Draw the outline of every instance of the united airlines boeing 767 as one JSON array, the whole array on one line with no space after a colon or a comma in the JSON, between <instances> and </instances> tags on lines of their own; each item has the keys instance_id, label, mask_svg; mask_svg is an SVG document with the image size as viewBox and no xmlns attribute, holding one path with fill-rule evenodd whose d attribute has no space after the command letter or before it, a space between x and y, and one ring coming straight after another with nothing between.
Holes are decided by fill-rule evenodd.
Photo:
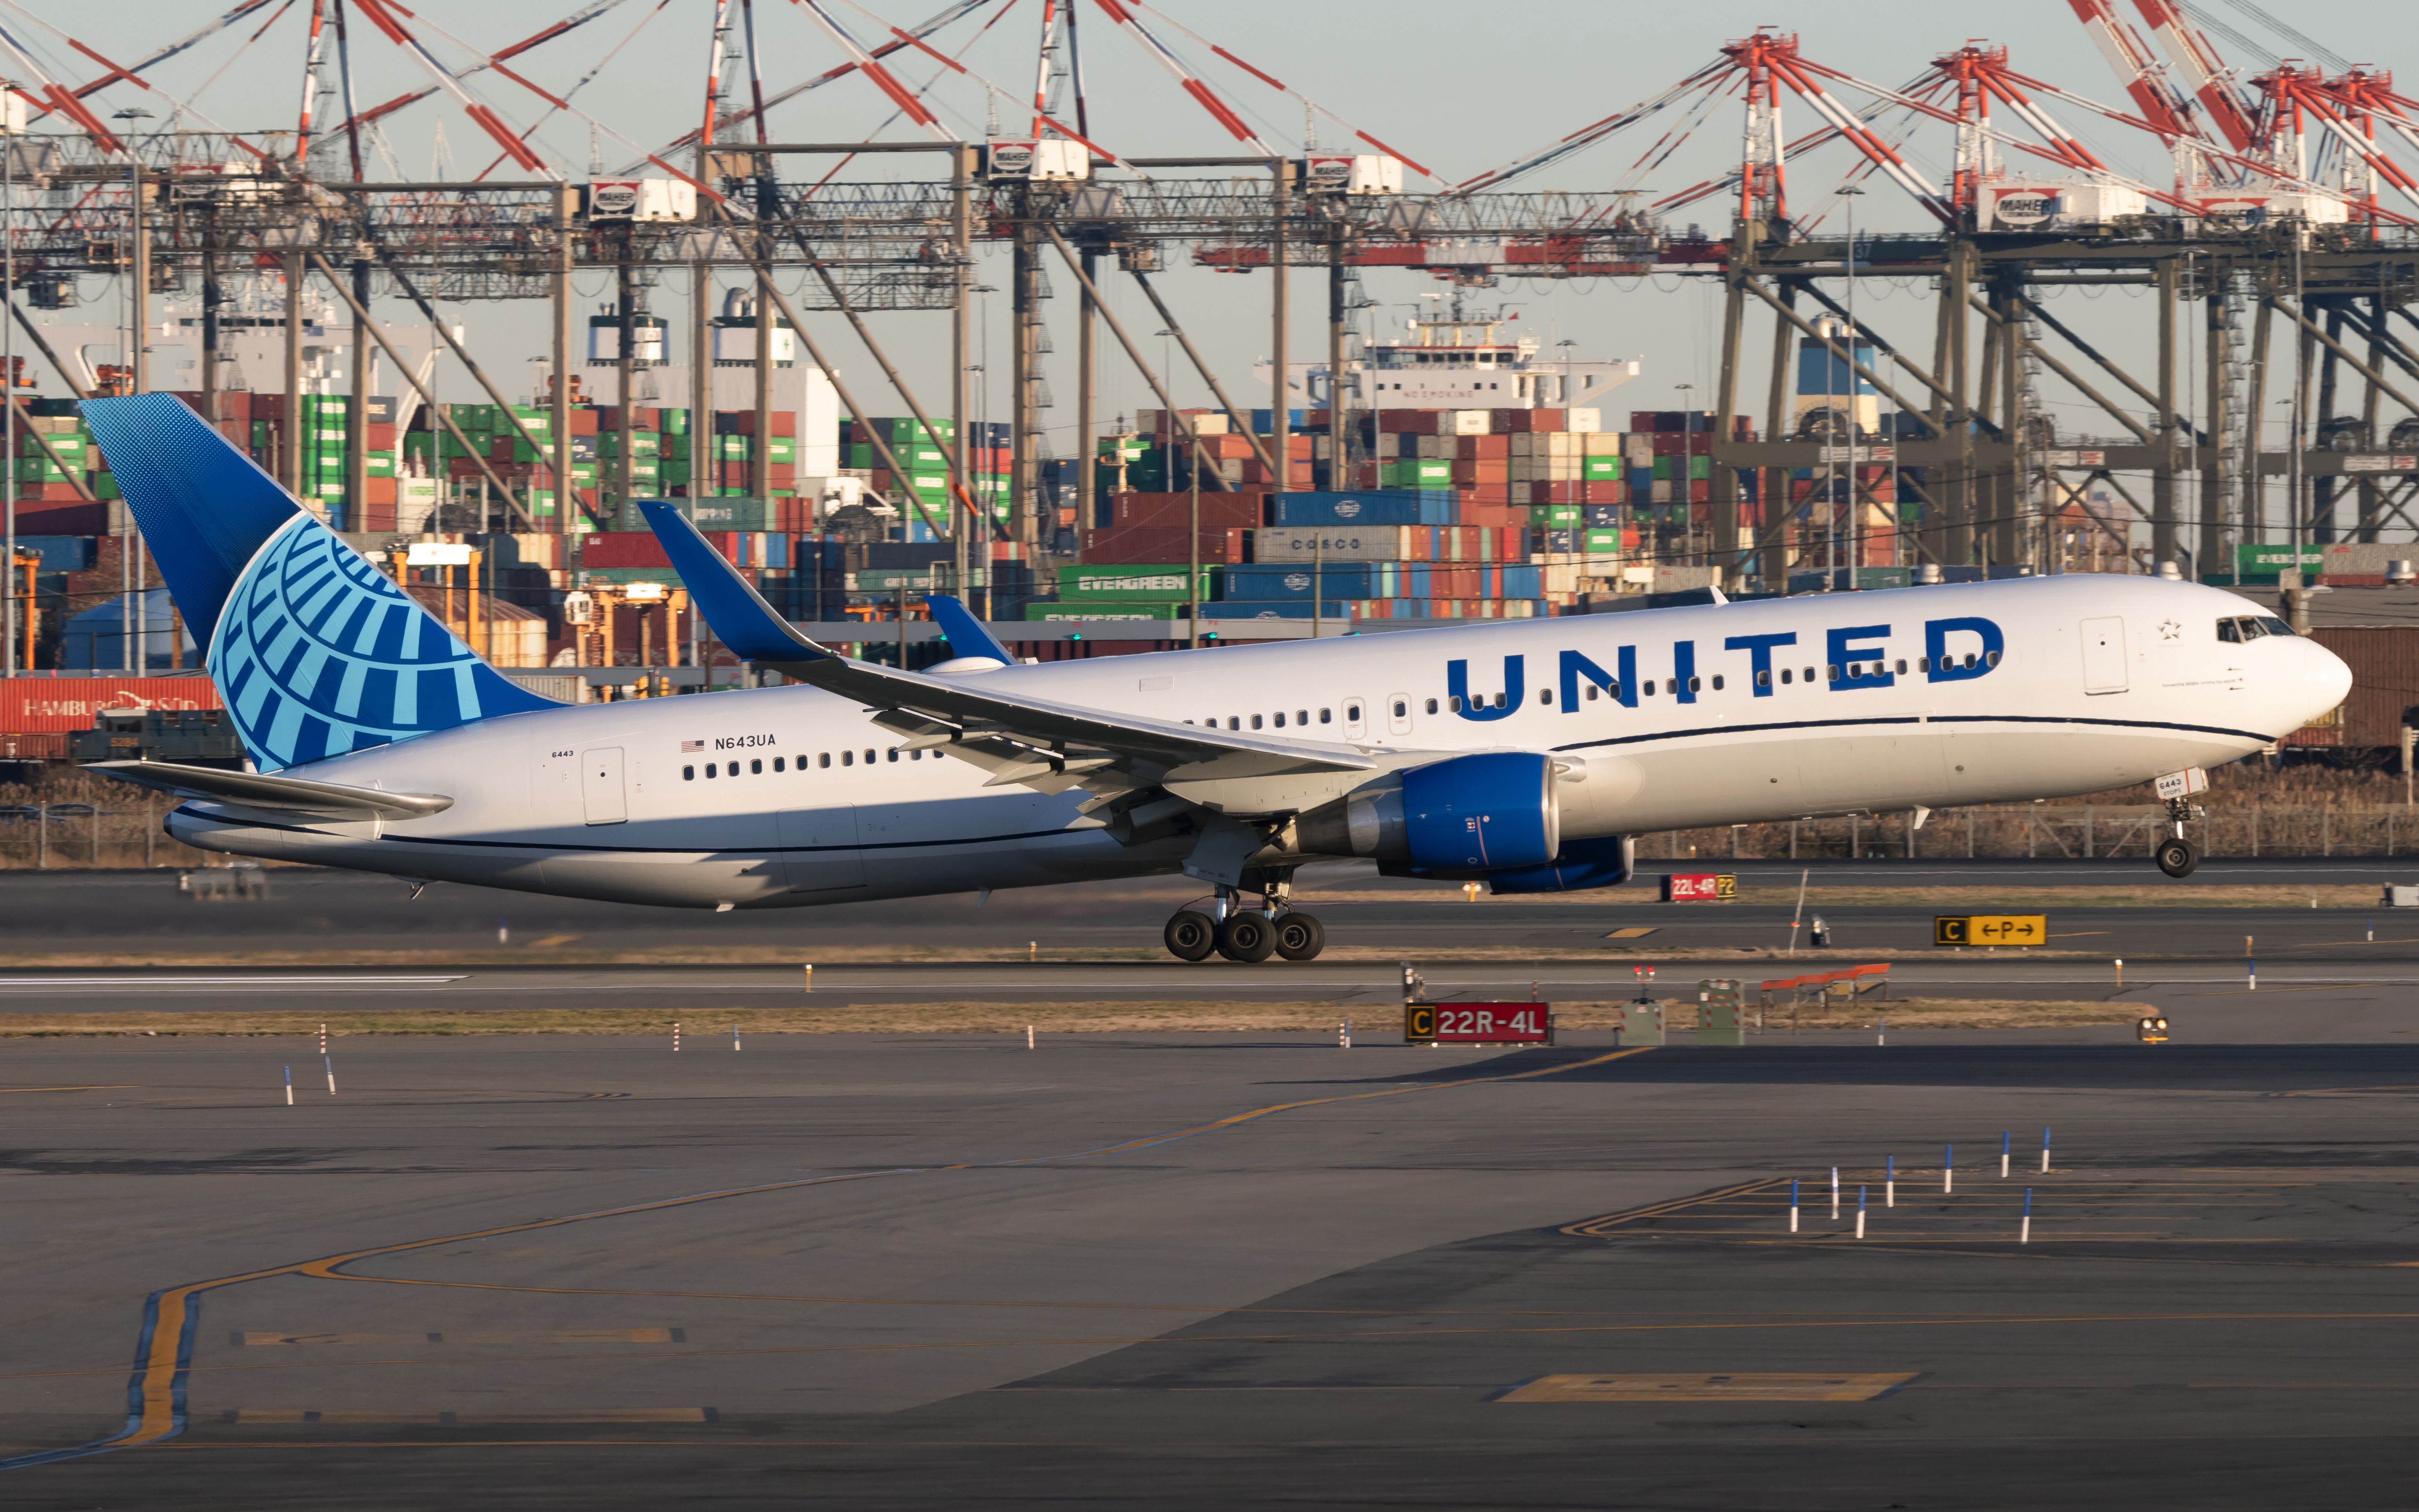
<instances>
[{"instance_id":1,"label":"united airlines boeing 767","mask_svg":"<svg viewBox=\"0 0 2419 1512\"><path fill-rule=\"evenodd\" d=\"M2255 751L2339 704L2351 681L2342 661L2228 592L2159 579L2087 575L1751 601L1021 666L951 599L932 600L955 658L917 673L837 656L797 633L668 503L643 506L697 605L733 653L785 674L787 687L660 700L565 706L534 695L496 672L173 395L91 400L84 409L252 757L245 774L133 761L98 768L184 798L166 828L195 847L433 880L679 907L766 908L1180 872L1214 888L1215 902L1168 920L1166 947L1187 960L1317 956L1324 931L1289 898L1295 869L1316 858L1369 857L1387 874L1484 880L1499 894L1609 887L1630 874L1630 836L1644 831L2057 796L2164 778L2179 821L2195 773ZM2179 876L2196 861L2180 821L2158 862Z\"/></svg>"}]
</instances>

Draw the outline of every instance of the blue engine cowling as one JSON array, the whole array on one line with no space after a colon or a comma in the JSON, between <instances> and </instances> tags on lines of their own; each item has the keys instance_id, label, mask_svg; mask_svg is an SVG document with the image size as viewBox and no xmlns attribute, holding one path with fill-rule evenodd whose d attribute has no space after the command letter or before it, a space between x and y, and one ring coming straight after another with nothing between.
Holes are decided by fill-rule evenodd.
<instances>
[{"instance_id":1,"label":"blue engine cowling","mask_svg":"<svg viewBox=\"0 0 2419 1512\"><path fill-rule=\"evenodd\" d=\"M1561 849L1555 760L1543 752L1489 752L1456 757L1412 768L1299 816L1297 844L1305 854L1368 856L1379 861L1382 874L1482 876L1509 868L1532 868L1549 864Z\"/></svg>"},{"instance_id":2,"label":"blue engine cowling","mask_svg":"<svg viewBox=\"0 0 2419 1512\"><path fill-rule=\"evenodd\" d=\"M1547 865L1494 872L1486 876L1493 895L1571 891L1619 886L1628 881L1632 872L1632 841L1626 836L1566 841L1555 859Z\"/></svg>"},{"instance_id":3,"label":"blue engine cowling","mask_svg":"<svg viewBox=\"0 0 2419 1512\"><path fill-rule=\"evenodd\" d=\"M1459 757L1407 770L1401 777L1403 832L1410 863L1426 869L1495 869L1543 865L1556 856L1560 842L1553 759L1539 752L1490 752Z\"/></svg>"}]
</instances>

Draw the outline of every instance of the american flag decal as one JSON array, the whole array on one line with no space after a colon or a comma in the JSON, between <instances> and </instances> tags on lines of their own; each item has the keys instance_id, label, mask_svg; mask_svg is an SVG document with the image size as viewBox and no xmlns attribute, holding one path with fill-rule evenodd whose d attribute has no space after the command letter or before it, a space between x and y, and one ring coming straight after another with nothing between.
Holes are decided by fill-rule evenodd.
<instances>
[{"instance_id":1,"label":"american flag decal","mask_svg":"<svg viewBox=\"0 0 2419 1512\"><path fill-rule=\"evenodd\" d=\"M681 743L680 748L683 753L701 751L705 748L705 743L701 740L687 740Z\"/></svg>"}]
</instances>

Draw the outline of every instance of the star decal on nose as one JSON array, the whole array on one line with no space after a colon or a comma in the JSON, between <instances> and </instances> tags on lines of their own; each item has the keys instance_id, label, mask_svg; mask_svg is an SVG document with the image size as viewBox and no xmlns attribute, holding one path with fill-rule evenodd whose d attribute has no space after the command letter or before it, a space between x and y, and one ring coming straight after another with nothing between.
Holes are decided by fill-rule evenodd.
<instances>
[{"instance_id":1,"label":"star decal on nose","mask_svg":"<svg viewBox=\"0 0 2419 1512\"><path fill-rule=\"evenodd\" d=\"M2161 623L2157 628L2163 640L2174 640L2180 638L2182 627L2179 622L2170 619Z\"/></svg>"}]
</instances>

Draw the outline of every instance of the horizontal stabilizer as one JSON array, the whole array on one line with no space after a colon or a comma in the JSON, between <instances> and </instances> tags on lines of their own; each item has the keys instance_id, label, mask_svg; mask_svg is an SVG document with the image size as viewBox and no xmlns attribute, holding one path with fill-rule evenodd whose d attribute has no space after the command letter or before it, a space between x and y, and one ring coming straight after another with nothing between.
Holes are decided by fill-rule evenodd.
<instances>
[{"instance_id":1,"label":"horizontal stabilizer","mask_svg":"<svg viewBox=\"0 0 2419 1512\"><path fill-rule=\"evenodd\" d=\"M86 764L85 768L128 782L183 797L324 820L364 821L373 819L402 820L426 817L447 810L455 801L449 795L386 792L337 783L145 760L129 760Z\"/></svg>"}]
</instances>

